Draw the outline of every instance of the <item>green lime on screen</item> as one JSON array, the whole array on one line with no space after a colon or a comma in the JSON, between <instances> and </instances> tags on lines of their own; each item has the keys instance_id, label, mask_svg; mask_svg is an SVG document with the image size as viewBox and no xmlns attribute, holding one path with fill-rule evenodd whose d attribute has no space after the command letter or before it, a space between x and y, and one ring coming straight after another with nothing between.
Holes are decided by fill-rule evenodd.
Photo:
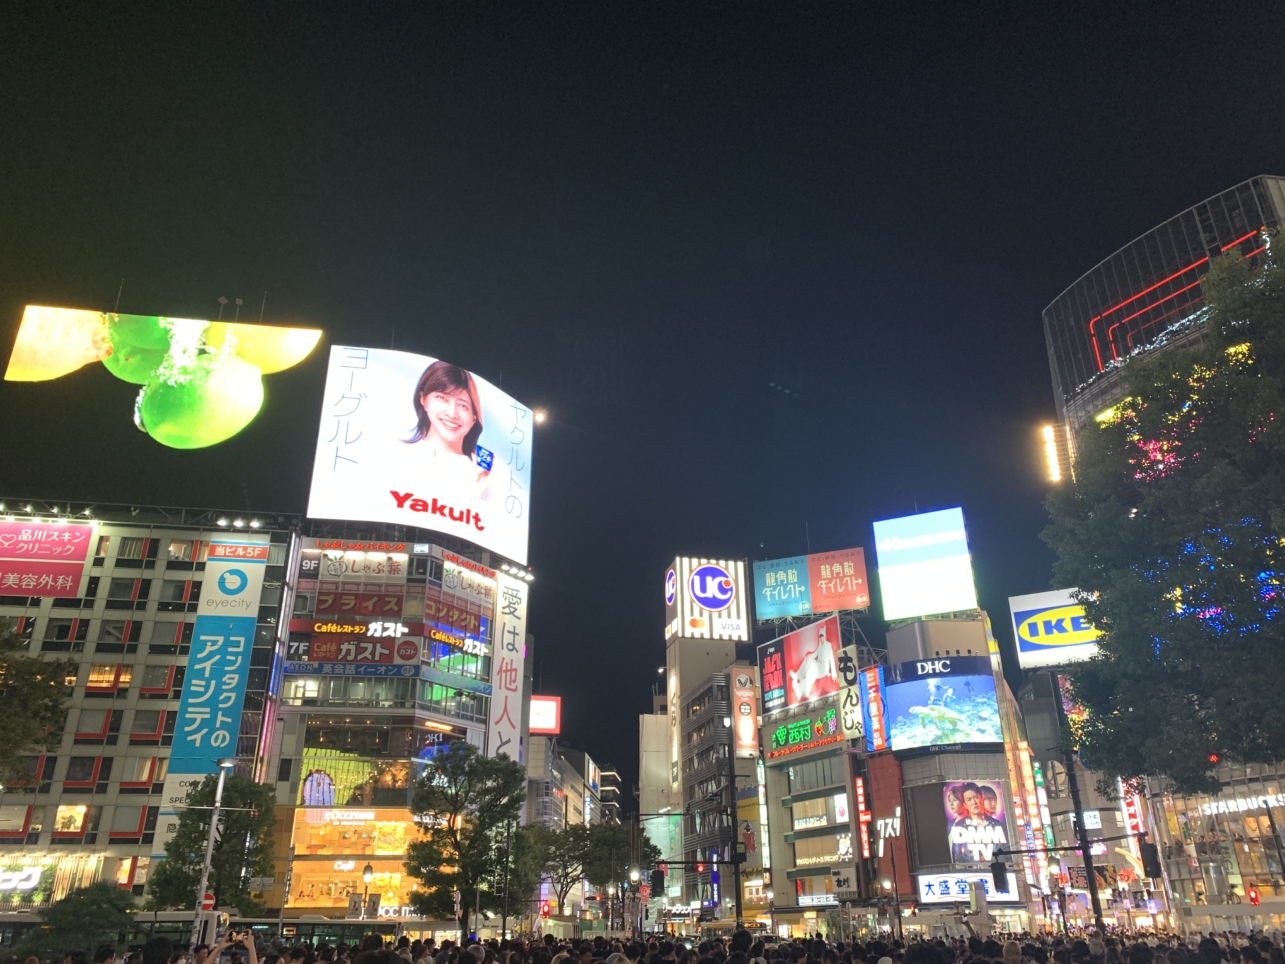
<instances>
[{"instance_id":1,"label":"green lime on screen","mask_svg":"<svg viewBox=\"0 0 1285 964\"><path fill-rule=\"evenodd\" d=\"M127 382L138 384L145 384L157 370L165 356L165 352L161 350L146 349L113 340L111 354L103 359L103 365L115 376Z\"/></svg>"},{"instance_id":2,"label":"green lime on screen","mask_svg":"<svg viewBox=\"0 0 1285 964\"><path fill-rule=\"evenodd\" d=\"M170 348L171 342L170 332L162 325L160 317L110 313L106 315L109 332L113 345L118 347L124 344L165 352Z\"/></svg>"},{"instance_id":3,"label":"green lime on screen","mask_svg":"<svg viewBox=\"0 0 1285 964\"><path fill-rule=\"evenodd\" d=\"M157 441L172 448L191 449L211 446L236 435L254 419L262 406L264 393L260 369L233 354L220 359L212 355L204 355L197 358L188 370L166 378L152 377L141 391L137 409L140 427Z\"/></svg>"}]
</instances>

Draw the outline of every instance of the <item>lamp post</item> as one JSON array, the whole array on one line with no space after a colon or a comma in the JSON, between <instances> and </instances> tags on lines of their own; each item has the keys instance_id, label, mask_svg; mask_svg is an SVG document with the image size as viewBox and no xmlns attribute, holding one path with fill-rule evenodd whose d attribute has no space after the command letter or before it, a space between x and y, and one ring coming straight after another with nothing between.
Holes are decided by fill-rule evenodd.
<instances>
[{"instance_id":1,"label":"lamp post","mask_svg":"<svg viewBox=\"0 0 1285 964\"><path fill-rule=\"evenodd\" d=\"M609 899L608 906L608 931L614 931L614 908L616 889L614 884L609 884L607 890Z\"/></svg>"},{"instance_id":2,"label":"lamp post","mask_svg":"<svg viewBox=\"0 0 1285 964\"><path fill-rule=\"evenodd\" d=\"M199 886L196 895L196 906L189 948L194 948L199 944L204 920L204 898L208 885L219 814L227 773L234 765L234 759L218 760L219 774L215 794Z\"/></svg>"},{"instance_id":3,"label":"lamp post","mask_svg":"<svg viewBox=\"0 0 1285 964\"><path fill-rule=\"evenodd\" d=\"M640 879L640 870L635 866L630 869L629 874L629 878L634 901L639 901L639 905L631 905L631 907L640 906L638 883ZM635 940L641 930L641 923L639 919L641 916L641 909L637 909L637 915L631 921L631 927Z\"/></svg>"},{"instance_id":4,"label":"lamp post","mask_svg":"<svg viewBox=\"0 0 1285 964\"><path fill-rule=\"evenodd\" d=\"M729 771L729 792L728 817L730 832L729 857L732 861L735 897L734 904L737 929L741 927L743 918L741 870L738 836L739 822L738 805L736 791L736 764L733 720L730 716L723 718L723 723L728 732L727 750Z\"/></svg>"},{"instance_id":5,"label":"lamp post","mask_svg":"<svg viewBox=\"0 0 1285 964\"><path fill-rule=\"evenodd\" d=\"M373 867L369 862L363 867L362 878L365 886L364 889L361 915L361 919L365 919L367 914L369 886L373 878Z\"/></svg>"}]
</instances>

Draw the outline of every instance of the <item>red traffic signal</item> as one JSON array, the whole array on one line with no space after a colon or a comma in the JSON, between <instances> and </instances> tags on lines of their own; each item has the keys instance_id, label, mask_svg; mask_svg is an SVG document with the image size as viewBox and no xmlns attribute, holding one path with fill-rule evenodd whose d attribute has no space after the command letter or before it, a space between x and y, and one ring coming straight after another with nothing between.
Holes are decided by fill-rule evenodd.
<instances>
[{"instance_id":1,"label":"red traffic signal","mask_svg":"<svg viewBox=\"0 0 1285 964\"><path fill-rule=\"evenodd\" d=\"M1247 895L1251 906L1259 906L1260 902L1260 894L1256 886L1250 885L1247 890Z\"/></svg>"},{"instance_id":2,"label":"red traffic signal","mask_svg":"<svg viewBox=\"0 0 1285 964\"><path fill-rule=\"evenodd\" d=\"M550 917L551 909L549 901L546 901L541 903L541 909L540 914L542 918L546 918Z\"/></svg>"},{"instance_id":3,"label":"red traffic signal","mask_svg":"<svg viewBox=\"0 0 1285 964\"><path fill-rule=\"evenodd\" d=\"M695 870L698 874L700 873L704 873L706 868L705 864L701 862L697 862L695 865Z\"/></svg>"}]
</instances>

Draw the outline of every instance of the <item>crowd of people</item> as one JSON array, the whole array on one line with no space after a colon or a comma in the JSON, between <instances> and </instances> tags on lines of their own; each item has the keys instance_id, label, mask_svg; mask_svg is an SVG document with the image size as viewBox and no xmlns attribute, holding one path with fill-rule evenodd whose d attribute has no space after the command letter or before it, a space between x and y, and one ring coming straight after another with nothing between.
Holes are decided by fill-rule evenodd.
<instances>
[{"instance_id":1,"label":"crowd of people","mask_svg":"<svg viewBox=\"0 0 1285 964\"><path fill-rule=\"evenodd\" d=\"M1285 964L1280 935L1226 933L1196 937L1112 934L1058 935L1004 935L1004 940L971 938L850 941L831 941L816 937L782 941L758 939L741 929L728 938L687 943L678 939L613 940L603 937L569 941L548 937L485 942L423 941L402 937L390 943L378 935L368 935L359 945L289 944L254 939L249 933L231 934L213 947L201 946L190 953L159 937L148 942L140 951L119 958L109 945L99 951L93 964ZM89 964L84 955L68 955L63 964ZM41 964L32 957L24 964Z\"/></svg>"}]
</instances>

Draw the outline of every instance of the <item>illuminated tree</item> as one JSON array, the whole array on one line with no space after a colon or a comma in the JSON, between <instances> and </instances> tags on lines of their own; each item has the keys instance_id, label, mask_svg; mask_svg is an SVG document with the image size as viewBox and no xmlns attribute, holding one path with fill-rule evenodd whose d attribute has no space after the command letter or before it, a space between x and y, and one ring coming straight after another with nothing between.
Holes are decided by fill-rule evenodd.
<instances>
[{"instance_id":1,"label":"illuminated tree","mask_svg":"<svg viewBox=\"0 0 1285 964\"><path fill-rule=\"evenodd\" d=\"M1273 231L1252 258L1234 252L1215 259L1205 280L1204 343L1197 348L1160 350L1131 361L1120 371L1129 396L1099 416L1078 437L1074 481L1055 489L1046 504L1052 520L1043 537L1056 552L1055 583L1081 589L1089 617L1103 633L1098 657L1069 671L1077 698L1089 712L1077 726L1084 762L1104 774L1103 789L1144 774L1165 774L1183 791L1215 790L1215 762L1272 763L1285 758L1285 515L1285 269L1271 256L1285 241Z\"/></svg>"},{"instance_id":2,"label":"illuminated tree","mask_svg":"<svg viewBox=\"0 0 1285 964\"><path fill-rule=\"evenodd\" d=\"M426 764L414 788L411 808L423 830L421 837L407 847L406 871L424 886L411 895L410 902L415 911L430 917L454 916L454 893L460 894L462 928L467 931L467 918L478 902L484 909L495 910L501 901L503 848L506 825L517 822L525 799L525 770L506 756L483 757L473 745L459 740Z\"/></svg>"}]
</instances>

